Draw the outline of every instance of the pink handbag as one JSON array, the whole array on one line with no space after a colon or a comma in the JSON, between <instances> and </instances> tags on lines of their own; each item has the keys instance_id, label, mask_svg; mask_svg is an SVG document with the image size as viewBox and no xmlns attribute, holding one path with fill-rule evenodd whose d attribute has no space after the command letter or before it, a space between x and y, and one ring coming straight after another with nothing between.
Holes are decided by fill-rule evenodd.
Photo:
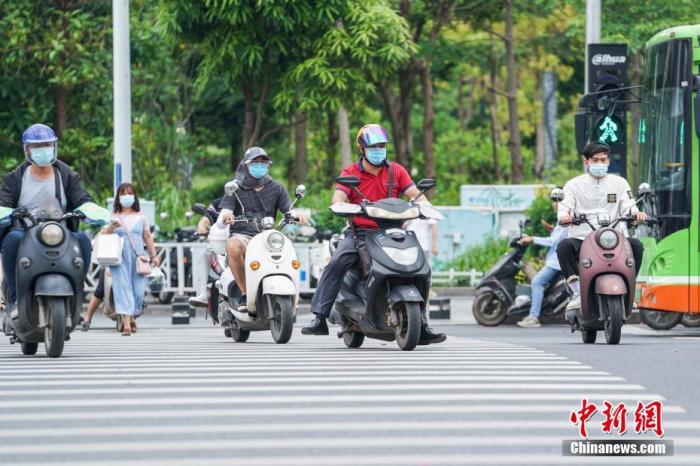
<instances>
[{"instance_id":1,"label":"pink handbag","mask_svg":"<svg viewBox=\"0 0 700 466\"><path fill-rule=\"evenodd\" d=\"M136 256L136 270L137 274L142 275L149 275L151 271L150 257L145 255L139 255L136 249L131 233L128 229L126 225L122 220L120 215L119 220L123 227L127 235L127 237Z\"/></svg>"}]
</instances>

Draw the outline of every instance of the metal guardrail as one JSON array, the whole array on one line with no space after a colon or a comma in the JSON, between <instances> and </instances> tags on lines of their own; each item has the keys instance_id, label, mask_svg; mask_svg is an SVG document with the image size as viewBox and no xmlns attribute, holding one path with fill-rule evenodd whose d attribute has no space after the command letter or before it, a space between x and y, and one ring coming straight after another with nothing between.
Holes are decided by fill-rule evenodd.
<instances>
[{"instance_id":1,"label":"metal guardrail","mask_svg":"<svg viewBox=\"0 0 700 466\"><path fill-rule=\"evenodd\" d=\"M209 246L207 242L187 242L183 243L171 242L156 243L157 254L161 261L160 268L164 276L164 286L162 291L168 293L172 292L178 295L198 291L194 288L195 274L199 272L192 261L197 254L209 254ZM475 286L485 273L474 269L463 271L458 271L452 269L445 271L433 271L432 276L432 285L445 286L455 285L460 281L467 278L468 286ZM300 281L301 291L308 293L314 291L310 284L311 261L309 244L305 243L295 243L298 255L303 264L300 274ZM101 266L93 264L86 278L85 292L93 292L96 286ZM190 261L191 273L185 274L185 257ZM174 259L177 264L172 264Z\"/></svg>"},{"instance_id":2,"label":"metal guardrail","mask_svg":"<svg viewBox=\"0 0 700 466\"><path fill-rule=\"evenodd\" d=\"M459 279L466 278L469 280L468 286L475 287L479 280L483 277L484 273L475 269L472 269L468 271L456 271L453 269L446 271L434 271L432 274L432 278L431 283L434 285L441 285L445 286L454 285Z\"/></svg>"},{"instance_id":3,"label":"metal guardrail","mask_svg":"<svg viewBox=\"0 0 700 466\"><path fill-rule=\"evenodd\" d=\"M183 295L188 292L196 292L193 284L194 274L198 272L193 263L189 264L192 269L192 273L188 275L185 274L185 258L191 261L197 252L207 254L209 246L207 242L188 242L184 243L169 242L165 243L156 243L156 252L161 261L160 268L164 276L164 283L163 292L172 292L179 295ZM87 275L85 290L87 292L92 292L96 287L99 274L102 267L94 263ZM173 257L177 263L173 264Z\"/></svg>"}]
</instances>

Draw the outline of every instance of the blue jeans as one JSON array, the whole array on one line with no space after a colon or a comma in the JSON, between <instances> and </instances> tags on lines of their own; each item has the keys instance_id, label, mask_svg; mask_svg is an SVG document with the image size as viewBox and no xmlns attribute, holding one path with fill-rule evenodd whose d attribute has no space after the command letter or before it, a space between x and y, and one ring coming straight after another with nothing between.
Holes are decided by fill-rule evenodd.
<instances>
[{"instance_id":1,"label":"blue jeans","mask_svg":"<svg viewBox=\"0 0 700 466\"><path fill-rule=\"evenodd\" d=\"M2 263L5 281L6 301L8 304L16 302L16 268L19 245L26 232L21 228L13 228L5 237L2 243L1 251L2 255ZM90 262L92 245L88 237L83 232L73 232L72 234L79 244L85 265L84 270L86 275Z\"/></svg>"},{"instance_id":2,"label":"blue jeans","mask_svg":"<svg viewBox=\"0 0 700 466\"><path fill-rule=\"evenodd\" d=\"M538 319L540 314L545 290L547 286L551 283L559 272L559 271L549 266L545 266L536 274L532 282L531 305L529 315Z\"/></svg>"}]
</instances>

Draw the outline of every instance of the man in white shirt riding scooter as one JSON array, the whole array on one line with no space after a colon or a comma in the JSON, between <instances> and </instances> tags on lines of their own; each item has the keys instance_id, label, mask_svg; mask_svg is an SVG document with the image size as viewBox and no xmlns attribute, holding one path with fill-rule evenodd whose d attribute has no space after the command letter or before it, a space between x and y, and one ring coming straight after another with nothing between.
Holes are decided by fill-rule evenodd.
<instances>
[{"instance_id":1,"label":"man in white shirt riding scooter","mask_svg":"<svg viewBox=\"0 0 700 466\"><path fill-rule=\"evenodd\" d=\"M563 189L565 194L564 201L559 203L558 220L561 225L570 224L575 215L584 215L597 229L599 216L605 216L611 220L630 214L635 215L638 223L647 219L646 213L639 211L629 184L624 178L607 173L610 162L608 155L611 148L606 144L592 141L583 150L587 172L567 182ZM556 250L562 271L572 292L572 299L567 306L566 317L569 322L574 321L575 311L581 308L579 276L578 278L579 256L582 242L591 231L590 225L583 223L579 225L571 225L568 229L568 238L562 241ZM640 268L643 254L643 246L639 240L629 237L626 224L621 221L615 228L629 238L634 257L637 274Z\"/></svg>"}]
</instances>

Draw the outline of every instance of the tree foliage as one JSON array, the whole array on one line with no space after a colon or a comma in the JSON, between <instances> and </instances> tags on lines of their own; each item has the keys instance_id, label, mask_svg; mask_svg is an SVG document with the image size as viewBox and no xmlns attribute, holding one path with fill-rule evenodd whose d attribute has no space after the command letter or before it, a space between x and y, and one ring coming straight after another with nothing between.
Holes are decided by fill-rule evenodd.
<instances>
[{"instance_id":1,"label":"tree foliage","mask_svg":"<svg viewBox=\"0 0 700 466\"><path fill-rule=\"evenodd\" d=\"M489 1L435 0L200 0L130 0L134 178L141 195L159 200L176 226L191 201L208 202L232 174L245 146L262 143L273 157L272 175L290 185L302 179L313 196L301 201L321 211L332 192L341 138L336 112L342 107L349 115L350 135L367 122L379 122L393 134L388 156L406 163L415 178L434 172L439 182L433 198L436 203L457 203L460 184L508 182L513 176L512 151L507 147L514 129L520 135L524 182L541 180L559 184L581 169L573 136L573 117L583 86L585 1L533 0L513 3L512 64L508 66L505 0ZM59 155L81 173L90 191L101 200L112 193L112 119L111 2L107 0L3 0L0 5L0 167L5 172L22 162L21 131L37 121L54 126L60 133ZM700 12L695 1L609 0L603 3L602 41L629 43L634 58L632 78L638 79L644 43L655 33L670 26L700 22ZM558 157L556 165L544 171L538 140L542 131L542 73L556 73L558 96ZM517 108L517 129L509 112L508 78L513 78ZM324 213L322 223L334 222Z\"/></svg>"}]
</instances>

